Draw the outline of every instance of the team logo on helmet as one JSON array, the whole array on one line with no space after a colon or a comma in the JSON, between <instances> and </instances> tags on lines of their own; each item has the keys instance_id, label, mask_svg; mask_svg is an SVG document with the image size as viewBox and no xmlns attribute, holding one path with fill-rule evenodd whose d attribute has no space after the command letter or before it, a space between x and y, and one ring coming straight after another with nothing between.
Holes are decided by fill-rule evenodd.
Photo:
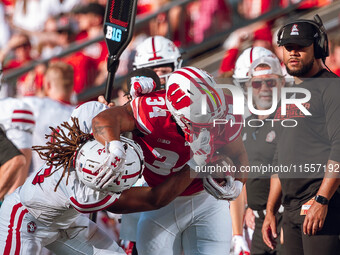
<instances>
[{"instance_id":1,"label":"team logo on helmet","mask_svg":"<svg viewBox=\"0 0 340 255\"><path fill-rule=\"evenodd\" d=\"M102 153L106 153L105 147L103 148L97 150L99 151L97 151L100 156Z\"/></svg>"},{"instance_id":2,"label":"team logo on helmet","mask_svg":"<svg viewBox=\"0 0 340 255\"><path fill-rule=\"evenodd\" d=\"M225 96L224 95L222 89L214 87L216 84L212 76L208 73L200 69L193 67L186 67L178 70L171 74L166 87L166 104L168 109L181 129L185 133L187 141L191 141L191 139L195 134L196 136L204 129L213 129L213 120L217 118L224 118L226 110Z\"/></svg>"},{"instance_id":3,"label":"team logo on helmet","mask_svg":"<svg viewBox=\"0 0 340 255\"><path fill-rule=\"evenodd\" d=\"M169 101L176 110L179 110L189 106L192 104L192 101L189 96L187 96L183 90L181 90L180 86L176 83L171 83L173 84L169 85L167 96L168 101Z\"/></svg>"},{"instance_id":4,"label":"team logo on helmet","mask_svg":"<svg viewBox=\"0 0 340 255\"><path fill-rule=\"evenodd\" d=\"M138 144L131 140L121 136L120 139L124 144L124 148L126 149L126 158L122 167L118 169L116 178L110 183L106 189L98 189L102 191L108 191L118 193L131 187L138 179L142 174L144 167L144 159L142 150ZM81 148L76 157L75 166L78 179L84 184L90 188L98 190L93 181L95 176L96 176L104 169L102 166L104 161L108 159L108 152L102 144L95 140L88 140ZM116 157L115 159L109 159L111 160L110 164L115 168L117 167L117 163L122 159Z\"/></svg>"},{"instance_id":5,"label":"team logo on helmet","mask_svg":"<svg viewBox=\"0 0 340 255\"><path fill-rule=\"evenodd\" d=\"M34 233L36 231L37 227L36 223L34 221L30 221L27 225L27 231L30 233Z\"/></svg>"}]
</instances>

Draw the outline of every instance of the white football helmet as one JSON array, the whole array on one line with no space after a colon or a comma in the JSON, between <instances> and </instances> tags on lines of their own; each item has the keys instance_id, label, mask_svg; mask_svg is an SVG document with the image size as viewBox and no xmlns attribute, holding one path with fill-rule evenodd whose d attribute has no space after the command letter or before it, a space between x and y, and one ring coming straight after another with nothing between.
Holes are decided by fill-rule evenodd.
<instances>
[{"instance_id":1,"label":"white football helmet","mask_svg":"<svg viewBox=\"0 0 340 255\"><path fill-rule=\"evenodd\" d=\"M172 41L162 36L152 36L143 41L136 49L136 53L133 65L134 69L139 69L144 67L151 68L168 64L172 64L174 71L181 67L182 62L182 58L179 50Z\"/></svg>"},{"instance_id":2,"label":"white football helmet","mask_svg":"<svg viewBox=\"0 0 340 255\"><path fill-rule=\"evenodd\" d=\"M117 178L104 190L107 191L118 193L128 189L135 184L137 180L141 177L144 169L144 159L142 149L138 144L131 140L121 136L120 138L121 142L125 143L124 146L126 150L126 157L124 165L118 170ZM75 166L77 175L80 181L92 189L96 189L94 184L92 182L93 178L98 175L99 172L103 170L102 166L105 159L107 159L107 151L104 145L96 140L89 140L77 152Z\"/></svg>"},{"instance_id":3,"label":"white football helmet","mask_svg":"<svg viewBox=\"0 0 340 255\"><path fill-rule=\"evenodd\" d=\"M240 56L238 58L235 64L234 75L233 73L234 84L240 87L246 92L245 84L249 79L249 72L250 66L252 62L261 57L268 57L266 56L272 57L276 59L278 59L274 53L267 49L262 47L252 47L244 50Z\"/></svg>"},{"instance_id":4,"label":"white football helmet","mask_svg":"<svg viewBox=\"0 0 340 255\"><path fill-rule=\"evenodd\" d=\"M166 104L168 109L185 134L188 135L187 140L192 138L193 133L197 136L201 131L202 128L209 129L213 127L213 120L225 118L226 111L226 104L224 95L222 89L217 88L214 78L206 72L200 69L193 67L184 67L171 74L166 85Z\"/></svg>"}]
</instances>

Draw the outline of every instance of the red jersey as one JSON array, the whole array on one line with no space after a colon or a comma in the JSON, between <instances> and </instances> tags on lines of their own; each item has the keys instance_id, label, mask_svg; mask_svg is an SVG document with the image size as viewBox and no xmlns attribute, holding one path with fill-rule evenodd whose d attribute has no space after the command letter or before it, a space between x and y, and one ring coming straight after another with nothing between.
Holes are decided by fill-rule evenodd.
<instances>
[{"instance_id":1,"label":"red jersey","mask_svg":"<svg viewBox=\"0 0 340 255\"><path fill-rule=\"evenodd\" d=\"M191 155L189 144L179 130L179 128L166 106L165 99L165 90L153 92L141 97L135 98L131 103L136 123L137 129L142 133L133 139L142 147L145 161L145 168L143 174L145 179L149 186L154 187L165 181L169 176L182 169L189 160ZM216 138L215 149L221 148L224 145L233 141L239 136L242 128L240 124L231 126L226 126L225 130L217 140ZM202 179L195 179L191 184L181 195L191 195L199 191L203 190ZM240 116L235 116L235 123L241 123L242 117ZM232 104L232 96L226 96L228 104Z\"/></svg>"},{"instance_id":2,"label":"red jersey","mask_svg":"<svg viewBox=\"0 0 340 255\"><path fill-rule=\"evenodd\" d=\"M90 57L86 56L83 52L76 52L72 54L62 58L63 61L69 64L73 67L74 71L74 86L73 91L74 91L78 94L82 92L86 89L93 85L93 83L95 78L93 62L92 62Z\"/></svg>"}]
</instances>

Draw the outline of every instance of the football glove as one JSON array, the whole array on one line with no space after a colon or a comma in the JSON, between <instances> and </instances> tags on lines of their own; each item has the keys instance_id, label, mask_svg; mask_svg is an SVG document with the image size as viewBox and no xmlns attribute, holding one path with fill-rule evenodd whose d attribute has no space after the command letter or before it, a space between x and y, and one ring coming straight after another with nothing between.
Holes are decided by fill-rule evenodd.
<instances>
[{"instance_id":1,"label":"football glove","mask_svg":"<svg viewBox=\"0 0 340 255\"><path fill-rule=\"evenodd\" d=\"M231 201L236 199L239 195L241 192L243 187L243 183L241 181L235 180L232 176L228 175L224 177L225 181L223 185L219 185L214 179L211 175L209 175L203 178L203 185L206 191L211 195L218 199L223 200L227 200Z\"/></svg>"},{"instance_id":2,"label":"football glove","mask_svg":"<svg viewBox=\"0 0 340 255\"><path fill-rule=\"evenodd\" d=\"M125 149L123 143L117 140L110 142L106 144L106 150L108 153L107 157L103 163L103 164L99 169L98 174L93 180L94 186L99 190L105 190L108 186L111 183L122 174L123 166L125 161L126 155Z\"/></svg>"},{"instance_id":3,"label":"football glove","mask_svg":"<svg viewBox=\"0 0 340 255\"><path fill-rule=\"evenodd\" d=\"M151 78L144 76L138 76L134 77L131 77L131 84L130 95L131 95L133 99L144 94L150 93L151 92L156 88L156 84L155 81Z\"/></svg>"},{"instance_id":4,"label":"football glove","mask_svg":"<svg viewBox=\"0 0 340 255\"><path fill-rule=\"evenodd\" d=\"M243 236L239 235L234 235L231 242L232 252L229 254L234 255L250 255L250 250L246 241Z\"/></svg>"},{"instance_id":5,"label":"football glove","mask_svg":"<svg viewBox=\"0 0 340 255\"><path fill-rule=\"evenodd\" d=\"M201 166L202 166L206 165L209 161L211 157L212 151L213 153L212 145L212 141L213 141L212 137L210 133L211 132L206 129L202 129L202 130L196 138L194 135L193 142L189 143L191 150L193 154L193 158L194 162L190 161L192 163L188 165L190 165L193 169L192 165Z\"/></svg>"}]
</instances>

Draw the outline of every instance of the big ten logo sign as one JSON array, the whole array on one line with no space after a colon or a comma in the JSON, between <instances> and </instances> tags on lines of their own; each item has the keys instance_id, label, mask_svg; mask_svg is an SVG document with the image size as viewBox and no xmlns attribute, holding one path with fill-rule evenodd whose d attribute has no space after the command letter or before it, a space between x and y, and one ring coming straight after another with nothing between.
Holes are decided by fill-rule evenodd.
<instances>
[{"instance_id":1,"label":"big ten logo sign","mask_svg":"<svg viewBox=\"0 0 340 255\"><path fill-rule=\"evenodd\" d=\"M122 30L120 28L109 26L111 25L107 25L106 28L106 38L110 40L117 41L115 42L120 42L122 38Z\"/></svg>"}]
</instances>

